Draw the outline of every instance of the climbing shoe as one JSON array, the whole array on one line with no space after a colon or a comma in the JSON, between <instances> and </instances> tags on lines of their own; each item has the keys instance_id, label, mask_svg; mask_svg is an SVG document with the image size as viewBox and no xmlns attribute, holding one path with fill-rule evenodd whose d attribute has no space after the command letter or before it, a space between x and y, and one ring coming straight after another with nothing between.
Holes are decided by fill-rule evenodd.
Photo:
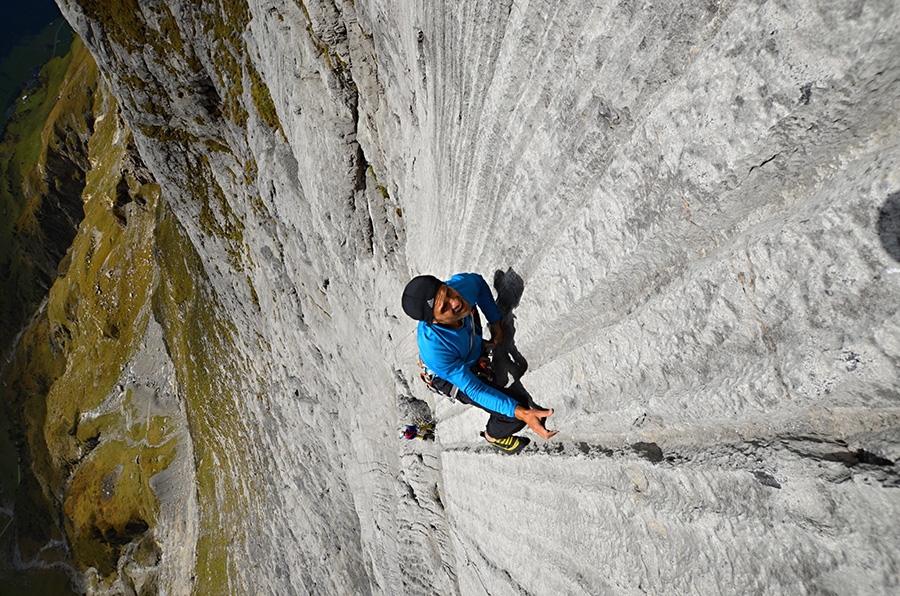
<instances>
[{"instance_id":1,"label":"climbing shoe","mask_svg":"<svg viewBox=\"0 0 900 596\"><path fill-rule=\"evenodd\" d=\"M505 453L512 454L518 453L520 451L530 443L530 439L526 437L521 437L513 435L502 439L489 440L485 437L484 432L480 432L481 436L485 438L495 448Z\"/></svg>"}]
</instances>

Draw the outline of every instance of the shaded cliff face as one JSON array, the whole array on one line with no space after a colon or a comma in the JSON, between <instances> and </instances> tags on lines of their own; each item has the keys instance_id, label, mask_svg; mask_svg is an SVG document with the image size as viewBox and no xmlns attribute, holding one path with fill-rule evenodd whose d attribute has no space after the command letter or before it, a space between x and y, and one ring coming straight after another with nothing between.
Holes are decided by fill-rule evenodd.
<instances>
[{"instance_id":1,"label":"shaded cliff face","mask_svg":"<svg viewBox=\"0 0 900 596\"><path fill-rule=\"evenodd\" d=\"M170 473L197 492L140 528L162 545L157 580L171 593L598 593L773 592L889 593L896 589L900 372L896 219L899 15L891 2L831 3L581 4L481 3L449 7L363 2L112 3L84 0L62 6L110 82L143 163L161 187L152 236L157 276L144 295L147 336L165 342L172 400L190 434L177 443L192 463ZM495 356L507 380L557 412L551 420L561 435L516 458L499 458L476 439L485 414L431 398L416 380L414 327L399 309L399 293L410 276L424 271L447 276L459 270L481 271L498 293L508 339ZM396 431L410 416L437 417L436 443L400 443ZM94 590L118 581L102 568ZM122 372L148 358L135 348Z\"/></svg>"}]
</instances>

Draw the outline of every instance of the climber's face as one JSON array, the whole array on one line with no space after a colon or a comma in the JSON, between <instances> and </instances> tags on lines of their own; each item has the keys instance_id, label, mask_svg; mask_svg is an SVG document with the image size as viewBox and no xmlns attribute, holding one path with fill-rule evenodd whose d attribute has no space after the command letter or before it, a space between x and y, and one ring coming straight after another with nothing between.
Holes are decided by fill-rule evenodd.
<instances>
[{"instance_id":1,"label":"climber's face","mask_svg":"<svg viewBox=\"0 0 900 596\"><path fill-rule=\"evenodd\" d=\"M471 313L472 309L471 305L463 299L457 291L445 284L441 286L435 298L433 323L457 327L463 319Z\"/></svg>"}]
</instances>

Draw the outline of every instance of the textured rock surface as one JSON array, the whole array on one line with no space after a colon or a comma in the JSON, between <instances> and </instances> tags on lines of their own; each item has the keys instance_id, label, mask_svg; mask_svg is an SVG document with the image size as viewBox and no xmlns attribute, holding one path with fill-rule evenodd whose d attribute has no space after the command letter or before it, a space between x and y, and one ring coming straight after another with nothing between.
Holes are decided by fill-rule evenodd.
<instances>
[{"instance_id":1,"label":"textured rock surface","mask_svg":"<svg viewBox=\"0 0 900 596\"><path fill-rule=\"evenodd\" d=\"M896 246L900 156L900 16L893 2L536 3L482 2L454 5L379 2L119 3L61 1L117 95L144 162L163 189L154 316L162 325L191 437L197 502L180 536L197 536L195 561L162 550L166 593L553 594L647 593L890 594L898 587L900 415L900 264ZM496 355L509 381L555 411L559 437L516 458L499 458L476 439L484 414L431 398L416 380L414 329L399 309L399 290L419 271L447 275L459 270L480 271L494 284L506 315L507 343ZM438 419L437 442L398 442L397 429L411 417L432 414Z\"/></svg>"}]
</instances>

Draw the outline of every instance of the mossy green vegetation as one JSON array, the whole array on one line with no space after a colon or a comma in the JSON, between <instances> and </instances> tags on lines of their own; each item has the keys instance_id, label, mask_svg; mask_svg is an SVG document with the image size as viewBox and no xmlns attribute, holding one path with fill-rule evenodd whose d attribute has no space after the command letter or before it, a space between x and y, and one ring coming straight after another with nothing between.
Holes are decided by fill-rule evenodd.
<instances>
[{"instance_id":1,"label":"mossy green vegetation","mask_svg":"<svg viewBox=\"0 0 900 596\"><path fill-rule=\"evenodd\" d=\"M132 174L130 165L141 160L133 151L130 132L122 127L115 100L101 87L94 87L86 99L82 88L69 79L47 95L73 101L89 101L92 129L77 132L90 133L85 161L96 165L87 172L83 186L84 218L68 252L66 269L50 289L45 307L25 333L4 375L3 403L12 422L23 468L23 479L16 491L16 532L23 557L39 556L49 541L59 539L59 528L65 528L78 568L96 567L102 575L115 574L115 564L124 544L155 524L158 504L149 483L151 478L171 463L176 445L168 419L160 417L138 420L135 414L86 415L101 406L140 344L151 315L151 296L156 284L155 235L160 186ZM65 106L57 104L45 111L50 119L38 138L50 149L57 138L48 127L64 125ZM67 72L77 78L87 71L96 72L87 53L74 47ZM36 157L39 164L45 150L19 155L19 170Z\"/></svg>"},{"instance_id":2,"label":"mossy green vegetation","mask_svg":"<svg viewBox=\"0 0 900 596\"><path fill-rule=\"evenodd\" d=\"M5 418L11 423L11 433L18 447L19 470L4 469L3 474L18 480L13 493L15 516L13 521L18 539L16 545L25 561L32 560L50 541L62 538L54 503L46 501L44 487L34 470L49 470L51 456L44 443L41 431L46 408L43 398L53 383L65 370L65 358L56 348L46 316L41 316L27 329L20 343L20 347L4 371L2 393Z\"/></svg>"},{"instance_id":3,"label":"mossy green vegetation","mask_svg":"<svg viewBox=\"0 0 900 596\"><path fill-rule=\"evenodd\" d=\"M260 75L248 57L246 61L246 67L250 81L251 95L255 106L260 116L272 129L280 132L284 138L284 133L268 88L265 84Z\"/></svg>"},{"instance_id":4,"label":"mossy green vegetation","mask_svg":"<svg viewBox=\"0 0 900 596\"><path fill-rule=\"evenodd\" d=\"M27 99L20 99L0 148L0 176L5 182L0 188L0 266L0 345L6 346L45 297L57 265L60 238L48 238L44 230L45 220L59 215L48 215L43 205L51 189L48 180L59 159L48 169L48 156L65 155L74 150L79 138L88 138L93 120L93 98L98 79L96 66L84 46L76 38L68 55L52 59L40 72L41 87L29 92ZM54 186L79 185L69 180L53 180ZM80 205L81 199L77 196L70 198L71 203ZM79 172L65 172L69 176L77 177ZM58 227L52 226L58 236Z\"/></svg>"},{"instance_id":5,"label":"mossy green vegetation","mask_svg":"<svg viewBox=\"0 0 900 596\"><path fill-rule=\"evenodd\" d=\"M164 208L160 218L158 235L160 282L154 297L154 313L164 328L168 346L186 400L191 435L194 445L198 500L201 510L201 525L197 551L195 594L231 594L229 548L235 538L233 530L246 513L246 502L241 498L240 471L247 466L233 460L243 452L233 441L243 436L234 388L239 386L239 362L235 362L234 343L236 332L231 322L215 316L221 309L200 258L180 224L171 212Z\"/></svg>"},{"instance_id":6,"label":"mossy green vegetation","mask_svg":"<svg viewBox=\"0 0 900 596\"><path fill-rule=\"evenodd\" d=\"M241 127L245 127L249 114L244 106L247 99L252 101L261 119L271 127L284 135L269 89L247 55L243 34L251 18L249 6L245 0L226 1L214 1L201 12L200 20L203 31L213 42L207 64L216 80L218 91L224 92L216 112ZM155 53L173 74L177 76L179 67L198 74L205 70L202 62L190 45L185 42L176 19L166 4L141 6L136 0L86 0L80 4L86 16L99 22L106 33L117 44L130 53L141 51ZM168 100L153 83L125 74L121 81L131 87L148 93L151 99L135 108L146 113L163 115ZM166 128L144 125L143 133L155 139L178 142L179 131ZM217 143L213 150L228 150L225 146ZM244 96L249 83L249 99Z\"/></svg>"},{"instance_id":7,"label":"mossy green vegetation","mask_svg":"<svg viewBox=\"0 0 900 596\"><path fill-rule=\"evenodd\" d=\"M245 247L243 235L244 225L240 218L235 214L228 201L223 190L213 175L208 159L204 154L192 159L188 159L187 163L189 191L190 196L201 204L199 219L201 231L210 236L220 238L227 241L226 251L229 263L237 272L243 269L242 261L244 257Z\"/></svg>"},{"instance_id":8,"label":"mossy green vegetation","mask_svg":"<svg viewBox=\"0 0 900 596\"><path fill-rule=\"evenodd\" d=\"M222 99L222 114L241 127L245 126L249 115L244 106L246 84L249 83L250 97L261 119L284 137L284 132L269 90L262 77L249 58L243 38L243 34L251 18L249 6L246 2L240 0L232 2L218 2L218 10L206 11L202 18L204 30L214 41L215 54L212 63L216 69L219 89L228 90Z\"/></svg>"},{"instance_id":9,"label":"mossy green vegetation","mask_svg":"<svg viewBox=\"0 0 900 596\"><path fill-rule=\"evenodd\" d=\"M174 217L161 203L160 188L123 171L123 163L140 158L130 154L130 132L121 128L113 98L105 95L97 102L94 131L88 146L93 169L87 175L84 188L85 218L70 248L66 272L52 287L44 312L29 329L6 375L10 389L3 395L7 403L23 413L16 426L31 474L18 495L44 503L43 494L52 495L46 506L29 508L18 523L34 554L64 526L78 568L96 567L105 582L113 576L124 545L155 525L159 506L149 480L171 463L176 447L171 420L159 415L143 420L128 412L131 395L126 393L124 410L103 413L102 406L138 346L152 315L161 321L188 407L198 470L198 495L203 514L197 566L197 593L228 593L230 528L244 512L236 486L223 488L223 479L238 478L237 463L229 464L233 451L222 439L241 436L236 402L230 391L240 382L221 373L233 370L233 325L215 317L217 302L197 253ZM205 155L191 161L197 175L189 191L203 207L202 230L228 241L233 266L240 267L243 251L243 227L214 178ZM157 557L151 543L146 549L147 561ZM121 207L123 191L130 200Z\"/></svg>"},{"instance_id":10,"label":"mossy green vegetation","mask_svg":"<svg viewBox=\"0 0 900 596\"><path fill-rule=\"evenodd\" d=\"M176 144L181 144L196 143L201 142L199 138L182 129L159 126L155 126L142 123L138 125L140 131L146 136L159 141Z\"/></svg>"},{"instance_id":11,"label":"mossy green vegetation","mask_svg":"<svg viewBox=\"0 0 900 596\"><path fill-rule=\"evenodd\" d=\"M16 109L0 148L0 168L5 185L0 186L0 273L0 339L5 349L11 349L14 336L38 308L56 274L61 240L67 243L53 210L44 205L50 193L57 193L50 202L58 202L61 189L79 186L76 180L57 178L58 174L77 178L78 172L61 170L59 156L79 151L79 142L90 134L94 117L94 98L98 83L97 69L85 47L76 38L68 54L54 58L40 71L39 86L30 89L17 101ZM51 456L41 433L47 409L44 399L55 381L65 373L66 356L44 310L22 335L17 352L9 354L11 360L4 370L2 394L2 433L13 441L3 444L2 470L4 505L15 508L14 526L4 533L0 546L5 554L16 547L24 561L54 562L66 558L65 548L46 548L63 540L57 505L45 499L49 486L38 479L59 478L52 471ZM16 572L3 565L0 569L0 582L17 594L69 593L69 579L62 571ZM81 211L80 191L69 199ZM72 236L78 222L71 222Z\"/></svg>"},{"instance_id":12,"label":"mossy green vegetation","mask_svg":"<svg viewBox=\"0 0 900 596\"><path fill-rule=\"evenodd\" d=\"M89 442L99 440L101 433L107 429L120 427L123 423L123 415L118 412L108 412L99 416L80 419L76 429L75 435L80 443L88 444Z\"/></svg>"},{"instance_id":13,"label":"mossy green vegetation","mask_svg":"<svg viewBox=\"0 0 900 596\"><path fill-rule=\"evenodd\" d=\"M61 86L33 98L35 106L56 96L82 102L90 124L78 133L91 138L86 144L90 165L82 187L85 215L42 312L25 334L5 377L9 384L3 400L18 411L14 433L23 451L23 463L30 471L16 496L41 503L17 513L17 529L27 544L23 552L35 555L52 539L67 538L77 567L98 569L101 588L109 588L126 543L136 560L152 565L161 556L149 533L159 518L159 505L150 480L171 464L178 448L173 421L164 416L138 416L133 410L131 389L116 387L144 339L151 316L161 323L190 424L200 512L194 590L198 594L235 593L230 578L238 575L229 553L245 536L235 535L253 499L245 479L249 464L239 442L247 433L240 415L242 373L249 369L235 353L236 330L224 310L188 234L162 200L160 186L141 178L129 130L123 128L114 100L100 83L87 94ZM232 180L217 179L209 162L232 152L222 141L200 138L182 129L146 126L141 132L154 139L182 147L186 160L189 199L198 206L199 235L222 241L230 265L248 284L250 301L259 309L261 299L245 267L252 266L232 188L254 185L258 165L250 158L232 173ZM215 87L227 90L211 117L223 116L240 127L247 123L250 100L269 127L282 130L269 89L246 53L243 34L251 15L246 2L221 2L204 12L203 25L215 42L210 59ZM148 45L160 55L192 53L167 7L140 6L132 0L82 2L87 17L96 19L113 41L130 53ZM23 204L15 216L24 223L37 219L38 210ZM18 158L23 165L40 163L42 151L24 150ZM155 95L163 90L125 75L122 81ZM257 215L268 215L264 202L251 192L250 202ZM53 147L55 136L35 136Z\"/></svg>"},{"instance_id":14,"label":"mossy green vegetation","mask_svg":"<svg viewBox=\"0 0 900 596\"><path fill-rule=\"evenodd\" d=\"M64 505L71 548L76 563L80 568L95 567L102 576L112 575L124 544L156 524L159 503L149 482L152 477L166 468L173 460L176 441L174 437L163 443L154 443L147 433L141 442L107 440L88 455L74 471Z\"/></svg>"},{"instance_id":15,"label":"mossy green vegetation","mask_svg":"<svg viewBox=\"0 0 900 596\"><path fill-rule=\"evenodd\" d=\"M390 197L389 193L386 187L379 183L373 167L370 165L367 170L372 177L375 182L376 187L384 199L389 199ZM403 216L401 211L398 207L397 212L398 216Z\"/></svg>"},{"instance_id":16,"label":"mossy green vegetation","mask_svg":"<svg viewBox=\"0 0 900 596\"><path fill-rule=\"evenodd\" d=\"M243 106L244 81L243 62L241 58L245 53L245 43L242 36L251 16L248 4L243 0L227 1L215 2L215 8L204 11L201 20L204 31L214 42L211 62L216 69L216 76L218 80L218 89L228 91L222 98L221 113L240 127L245 126L248 114Z\"/></svg>"},{"instance_id":17,"label":"mossy green vegetation","mask_svg":"<svg viewBox=\"0 0 900 596\"><path fill-rule=\"evenodd\" d=\"M102 28L111 39L129 52L138 51L149 45L155 48L160 55L167 53L176 53L180 55L184 53L184 42L174 17L166 4L162 3L144 6L137 0L80 0L79 5L87 17L100 23Z\"/></svg>"},{"instance_id":18,"label":"mossy green vegetation","mask_svg":"<svg viewBox=\"0 0 900 596\"><path fill-rule=\"evenodd\" d=\"M183 36L178 24L178 20L166 3L142 3L135 0L83 0L78 3L87 18L99 24L114 45L124 48L124 52L114 52L114 58L125 63L129 59L123 54L144 53L143 59L165 67L175 80L186 75L190 77L203 72L203 64ZM142 106L131 106L162 116L168 113L169 98L157 81L141 79L133 75L123 74L122 83L146 93L153 99ZM112 67L111 72L127 73L130 69L125 65L121 68Z\"/></svg>"},{"instance_id":19,"label":"mossy green vegetation","mask_svg":"<svg viewBox=\"0 0 900 596\"><path fill-rule=\"evenodd\" d=\"M141 6L138 0L82 0L79 4L86 17L100 23L103 30L108 34L110 38L130 52L140 49L149 39L150 33L142 13Z\"/></svg>"},{"instance_id":20,"label":"mossy green vegetation","mask_svg":"<svg viewBox=\"0 0 900 596\"><path fill-rule=\"evenodd\" d=\"M88 149L97 166L88 173L85 189L85 220L70 249L71 254L82 258L72 258L66 275L57 281L48 300L47 314L57 337L63 338L61 348L67 353L68 371L55 382L47 397L47 418L45 428L48 446L58 459L75 459L81 447L72 433L76 426L78 413L96 408L119 377L120 373L146 328L149 312L146 308L153 287L155 262L152 252L156 202L160 188L154 184L142 185L123 176L120 170L128 143L119 126L114 107L110 106L106 115L99 119ZM115 212L118 188L124 180L134 201L125 227Z\"/></svg>"}]
</instances>

